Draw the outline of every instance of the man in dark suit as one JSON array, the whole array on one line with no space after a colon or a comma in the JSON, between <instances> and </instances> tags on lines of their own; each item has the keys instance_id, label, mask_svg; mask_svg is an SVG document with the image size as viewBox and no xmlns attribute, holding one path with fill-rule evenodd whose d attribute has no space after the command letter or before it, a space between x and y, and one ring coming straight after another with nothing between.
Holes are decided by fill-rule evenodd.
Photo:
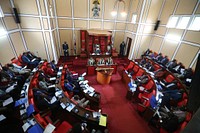
<instances>
[{"instance_id":1,"label":"man in dark suit","mask_svg":"<svg viewBox=\"0 0 200 133\"><path fill-rule=\"evenodd\" d=\"M69 51L68 50L69 48L67 42L65 41L63 45L63 49L65 58L66 61L66 56L69 56Z\"/></svg>"}]
</instances>

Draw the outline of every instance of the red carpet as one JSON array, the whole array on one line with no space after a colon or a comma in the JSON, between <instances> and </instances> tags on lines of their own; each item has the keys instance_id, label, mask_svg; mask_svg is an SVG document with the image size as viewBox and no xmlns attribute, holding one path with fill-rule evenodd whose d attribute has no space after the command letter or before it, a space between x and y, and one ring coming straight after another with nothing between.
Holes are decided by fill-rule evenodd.
<instances>
[{"instance_id":1,"label":"red carpet","mask_svg":"<svg viewBox=\"0 0 200 133\"><path fill-rule=\"evenodd\" d=\"M148 125L141 116L137 113L136 108L134 108L135 105L133 104L125 98L127 90L124 84L121 80L121 76L120 75L123 68L124 67L120 66L118 67L118 71L117 73L112 75L111 83L108 85L101 85L97 83L96 79L96 75L92 76L86 76L85 78L89 81L89 85L95 88L95 90L101 93L101 104L102 112L108 114L108 130L112 133L152 133L152 131L148 126ZM80 74L81 74L86 71L86 67L78 65L74 65L72 69Z\"/></svg>"}]
</instances>

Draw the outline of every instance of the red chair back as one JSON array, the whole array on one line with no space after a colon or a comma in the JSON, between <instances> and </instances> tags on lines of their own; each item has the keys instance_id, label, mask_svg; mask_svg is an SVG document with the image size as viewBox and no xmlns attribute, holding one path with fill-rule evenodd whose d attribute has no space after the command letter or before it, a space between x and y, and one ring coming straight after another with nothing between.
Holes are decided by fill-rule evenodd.
<instances>
[{"instance_id":1,"label":"red chair back","mask_svg":"<svg viewBox=\"0 0 200 133\"><path fill-rule=\"evenodd\" d=\"M166 78L165 79L167 83L168 81L168 83L173 81L175 79L174 76L173 76L169 74L169 76L168 74Z\"/></svg>"},{"instance_id":2,"label":"red chair back","mask_svg":"<svg viewBox=\"0 0 200 133\"><path fill-rule=\"evenodd\" d=\"M133 69L133 68L135 64L135 63L131 61L127 67L124 69L127 70Z\"/></svg>"},{"instance_id":3,"label":"red chair back","mask_svg":"<svg viewBox=\"0 0 200 133\"><path fill-rule=\"evenodd\" d=\"M139 66L138 65L134 65L133 69L134 73L138 72L139 68Z\"/></svg>"},{"instance_id":4,"label":"red chair back","mask_svg":"<svg viewBox=\"0 0 200 133\"><path fill-rule=\"evenodd\" d=\"M48 125L48 124L42 116L41 118L41 115L39 113L34 116L37 122L44 128Z\"/></svg>"},{"instance_id":5,"label":"red chair back","mask_svg":"<svg viewBox=\"0 0 200 133\"><path fill-rule=\"evenodd\" d=\"M149 90L152 89L155 84L154 84L153 80L149 80L147 84L145 84L145 89Z\"/></svg>"}]
</instances>

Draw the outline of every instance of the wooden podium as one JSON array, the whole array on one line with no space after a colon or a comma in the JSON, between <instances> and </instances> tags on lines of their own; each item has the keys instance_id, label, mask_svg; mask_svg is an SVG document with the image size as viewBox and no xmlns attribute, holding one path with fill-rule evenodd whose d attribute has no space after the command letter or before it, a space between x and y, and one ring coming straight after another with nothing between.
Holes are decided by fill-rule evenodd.
<instances>
[{"instance_id":1,"label":"wooden podium","mask_svg":"<svg viewBox=\"0 0 200 133\"><path fill-rule=\"evenodd\" d=\"M101 84L109 84L111 79L112 73L114 69L115 68L104 68L98 67L96 68L97 74L97 82Z\"/></svg>"}]
</instances>

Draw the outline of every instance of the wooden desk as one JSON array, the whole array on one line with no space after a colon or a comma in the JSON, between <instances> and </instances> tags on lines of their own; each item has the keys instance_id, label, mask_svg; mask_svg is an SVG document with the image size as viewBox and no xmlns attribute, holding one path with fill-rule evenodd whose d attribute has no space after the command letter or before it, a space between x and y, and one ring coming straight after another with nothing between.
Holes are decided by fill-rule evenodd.
<instances>
[{"instance_id":1,"label":"wooden desk","mask_svg":"<svg viewBox=\"0 0 200 133\"><path fill-rule=\"evenodd\" d=\"M112 65L99 65L101 66L96 65L90 66L88 64L87 69L87 75L95 75L96 73L95 69L98 67L107 68L113 68L113 70L112 74L116 74L117 70L117 64L116 63Z\"/></svg>"},{"instance_id":2,"label":"wooden desk","mask_svg":"<svg viewBox=\"0 0 200 133\"><path fill-rule=\"evenodd\" d=\"M115 68L106 68L98 67L97 69L96 67L97 73L97 82L101 84L109 84L111 79L112 73L114 69Z\"/></svg>"}]
</instances>

